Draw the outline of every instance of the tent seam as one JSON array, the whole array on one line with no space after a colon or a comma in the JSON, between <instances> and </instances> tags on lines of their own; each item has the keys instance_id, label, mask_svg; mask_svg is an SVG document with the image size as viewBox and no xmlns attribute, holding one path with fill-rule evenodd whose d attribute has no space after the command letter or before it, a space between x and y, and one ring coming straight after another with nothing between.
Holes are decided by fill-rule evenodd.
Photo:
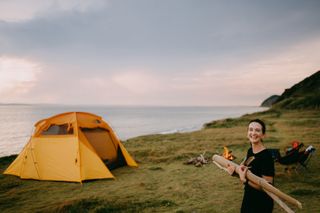
<instances>
[{"instance_id":1,"label":"tent seam","mask_svg":"<svg viewBox=\"0 0 320 213\"><path fill-rule=\"evenodd\" d=\"M77 158L80 158L78 159L79 165L79 174L80 180L79 180L82 185L82 179L81 166L81 162L80 141L79 136L78 121L77 113L75 112L74 111L75 118L75 122L74 129L76 130L76 134L78 147Z\"/></svg>"}]
</instances>

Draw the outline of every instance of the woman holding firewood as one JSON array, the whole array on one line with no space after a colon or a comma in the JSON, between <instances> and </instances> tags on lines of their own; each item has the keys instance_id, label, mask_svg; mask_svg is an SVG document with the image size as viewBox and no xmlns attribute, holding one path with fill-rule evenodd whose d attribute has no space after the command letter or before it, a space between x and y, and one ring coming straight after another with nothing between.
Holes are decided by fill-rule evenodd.
<instances>
[{"instance_id":1,"label":"woman holding firewood","mask_svg":"<svg viewBox=\"0 0 320 213\"><path fill-rule=\"evenodd\" d=\"M274 165L274 161L269 151L265 147L262 140L265 136L266 128L264 122L258 119L249 121L248 130L247 136L250 142L251 146L247 152L246 160L241 164L240 168L239 175L241 182L245 185L244 190L244 195L241 208L241 213L268 213L272 212L273 208L273 202L272 198L265 193L260 186L246 179L246 173L248 169L254 174L264 179L271 184L273 184L274 172L275 174ZM232 174L235 168L234 169L231 165L228 169L230 174Z\"/></svg>"}]
</instances>

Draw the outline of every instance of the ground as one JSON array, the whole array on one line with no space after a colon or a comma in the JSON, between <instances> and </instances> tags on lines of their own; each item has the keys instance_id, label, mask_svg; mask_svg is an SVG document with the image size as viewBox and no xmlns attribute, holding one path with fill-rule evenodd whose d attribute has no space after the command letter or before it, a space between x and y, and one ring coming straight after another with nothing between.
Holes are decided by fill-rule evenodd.
<instances>
[{"instance_id":1,"label":"ground","mask_svg":"<svg viewBox=\"0 0 320 213\"><path fill-rule=\"evenodd\" d=\"M293 169L289 174L283 165L276 164L275 186L282 191L300 201L303 206L302 211L289 204L292 209L297 212L320 212L320 181L319 177L320 171L319 157L320 141L320 110L269 110L265 112L246 115L236 119L228 119L217 121L207 124L206 128L194 132L143 136L124 141L124 145L139 164L138 168L121 167L112 171L116 179L97 180L81 183L74 183L47 181L22 180L17 177L2 174L15 156L0 158L0 212L181 212L239 212L243 193L243 187L238 178L229 176L210 161L206 165L199 167L184 164L188 159L204 154L208 159L215 153L222 154L224 145L228 147L236 157L235 162L239 163L245 155L249 145L246 135L247 122L253 118L262 118L267 124L267 138L263 141L268 148L279 148L282 154L291 141L298 140L306 145L312 145L317 149L308 165L308 170L301 168L297 174ZM274 212L284 212L279 206L275 205Z\"/></svg>"}]
</instances>

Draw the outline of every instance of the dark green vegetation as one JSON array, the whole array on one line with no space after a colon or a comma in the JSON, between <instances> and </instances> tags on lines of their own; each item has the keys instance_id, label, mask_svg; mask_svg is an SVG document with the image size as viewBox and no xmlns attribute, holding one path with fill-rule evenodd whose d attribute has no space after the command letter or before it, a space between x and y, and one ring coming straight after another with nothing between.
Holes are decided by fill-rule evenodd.
<instances>
[{"instance_id":1,"label":"dark green vegetation","mask_svg":"<svg viewBox=\"0 0 320 213\"><path fill-rule=\"evenodd\" d=\"M301 81L290 88L285 90L282 95L277 97L276 95L272 96L265 100L262 104L264 106L271 106L282 109L320 109L320 71L317 72Z\"/></svg>"},{"instance_id":2,"label":"dark green vegetation","mask_svg":"<svg viewBox=\"0 0 320 213\"><path fill-rule=\"evenodd\" d=\"M89 181L82 184L74 183L46 181L22 180L17 177L1 174L14 158L15 156L0 158L0 212L220 212L239 212L243 191L242 186L236 177L231 177L211 163L200 167L182 164L191 157L195 157L205 152L205 156L209 158L216 153L222 153L223 146L227 146L237 158L235 162L239 163L245 155L249 145L246 135L247 122L253 118L262 118L267 124L267 137L264 142L268 148L280 148L282 153L292 140L299 140L306 145L313 145L317 150L310 161L308 170L300 169L298 175L294 170L289 173L285 172L284 166L276 164L276 171L275 186L281 190L302 202L304 209L299 210L292 206L291 207L298 212L320 212L320 178L319 152L320 148L320 110L285 110L273 109L268 111L246 115L240 118L216 121L206 124L204 129L194 132L163 135L152 135L134 138L123 143L139 164L139 169L124 167L113 170L116 180L103 180ZM274 212L283 212L276 204Z\"/></svg>"},{"instance_id":3,"label":"dark green vegetation","mask_svg":"<svg viewBox=\"0 0 320 213\"><path fill-rule=\"evenodd\" d=\"M271 96L262 102L261 107L270 107L278 100L280 96L278 95L273 95Z\"/></svg>"},{"instance_id":4,"label":"dark green vegetation","mask_svg":"<svg viewBox=\"0 0 320 213\"><path fill-rule=\"evenodd\" d=\"M221 154L224 146L228 147L236 157L235 161L239 163L245 157L249 144L246 135L248 121L255 118L263 119L267 125L267 138L263 141L267 147L281 149L283 155L286 147L290 146L291 141L298 140L306 145L313 145L317 150L309 163L308 171L303 168L286 172L284 166L276 164L275 186L284 192L299 200L303 205L303 209L299 210L291 206L296 212L320 212L320 165L319 161L320 139L320 71L319 71L284 92L270 110L263 112L245 115L240 118L219 120L205 124L203 130L187 133L181 133L162 135L151 135L134 138L124 142L127 149L139 164L139 169L124 167L113 170L116 180L103 180L89 181L82 184L48 181L22 180L14 176L3 176L3 172L13 160L15 156L0 158L0 212L181 212L238 212L241 204L243 189L238 178L231 177L211 163L199 168L192 165L182 164L192 157L196 157L203 153L209 160L213 154L217 153ZM274 212L284 212L276 204Z\"/></svg>"}]
</instances>

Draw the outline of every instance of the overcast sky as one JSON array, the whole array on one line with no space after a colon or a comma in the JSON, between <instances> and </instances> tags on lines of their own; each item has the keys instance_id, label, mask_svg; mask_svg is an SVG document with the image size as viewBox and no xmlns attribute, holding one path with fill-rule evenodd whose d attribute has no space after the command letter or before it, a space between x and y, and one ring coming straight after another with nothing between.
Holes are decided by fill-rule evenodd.
<instances>
[{"instance_id":1,"label":"overcast sky","mask_svg":"<svg viewBox=\"0 0 320 213\"><path fill-rule=\"evenodd\" d=\"M302 80L320 69L320 0L314 0L219 0L77 0L0 0L0 102L21 103L86 104L123 105L258 105L266 98L274 94L281 94L285 89Z\"/></svg>"}]
</instances>

